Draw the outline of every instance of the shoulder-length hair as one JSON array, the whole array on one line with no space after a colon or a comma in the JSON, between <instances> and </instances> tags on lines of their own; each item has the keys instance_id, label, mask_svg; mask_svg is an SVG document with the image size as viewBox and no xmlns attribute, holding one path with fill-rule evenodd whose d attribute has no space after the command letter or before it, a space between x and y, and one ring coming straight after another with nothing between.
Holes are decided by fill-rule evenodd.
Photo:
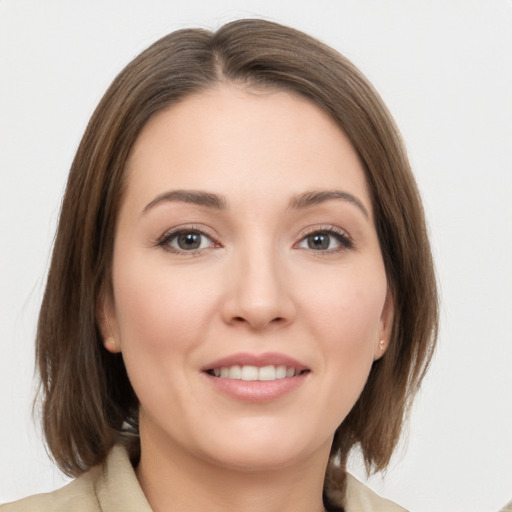
<instances>
[{"instance_id":1,"label":"shoulder-length hair","mask_svg":"<svg viewBox=\"0 0 512 512\"><path fill-rule=\"evenodd\" d=\"M435 277L422 205L399 134L379 95L355 66L334 50L299 31L267 21L252 19L228 23L215 32L198 29L179 30L161 38L127 65L110 86L94 112L73 161L62 206L37 332L37 358L40 372L44 431L49 449L63 472L75 476L102 462L115 442L127 442L135 454L138 449L138 400L130 384L121 355L105 351L97 321L97 309L102 290L109 282L117 215L123 198L125 162L138 135L153 114L191 95L228 81L250 87L269 87L292 91L305 97L325 111L347 135L361 160L370 192L379 242L395 307L394 321L389 347L384 356L373 364L366 386L352 410L336 431L326 478L326 488L343 489L346 459L352 447L359 445L369 471L385 469L398 441L405 415L430 362L436 338L438 309Z\"/></svg>"}]
</instances>

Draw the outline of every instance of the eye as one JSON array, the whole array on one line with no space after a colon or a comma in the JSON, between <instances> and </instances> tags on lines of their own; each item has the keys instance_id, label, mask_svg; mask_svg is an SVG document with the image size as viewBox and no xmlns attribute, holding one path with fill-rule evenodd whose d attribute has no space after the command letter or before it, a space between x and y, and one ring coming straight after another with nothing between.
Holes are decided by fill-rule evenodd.
<instances>
[{"instance_id":1,"label":"eye","mask_svg":"<svg viewBox=\"0 0 512 512\"><path fill-rule=\"evenodd\" d=\"M158 244L167 250L178 253L199 251L206 248L212 247L215 245L211 238L203 232L195 230L181 230L166 234Z\"/></svg>"},{"instance_id":2,"label":"eye","mask_svg":"<svg viewBox=\"0 0 512 512\"><path fill-rule=\"evenodd\" d=\"M342 232L340 232L333 230L321 230L310 233L301 240L298 245L299 248L307 249L320 252L334 252L352 247L352 243L348 236Z\"/></svg>"}]
</instances>

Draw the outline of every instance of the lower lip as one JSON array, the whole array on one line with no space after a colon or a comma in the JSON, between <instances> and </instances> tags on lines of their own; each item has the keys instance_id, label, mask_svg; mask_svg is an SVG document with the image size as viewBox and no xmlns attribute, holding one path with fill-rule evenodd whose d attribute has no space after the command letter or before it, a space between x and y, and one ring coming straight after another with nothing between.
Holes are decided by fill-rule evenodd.
<instances>
[{"instance_id":1,"label":"lower lip","mask_svg":"<svg viewBox=\"0 0 512 512\"><path fill-rule=\"evenodd\" d=\"M221 378L213 376L207 373L204 374L215 388L221 392L235 399L248 402L258 403L276 400L293 391L302 385L310 372L306 372L301 375L268 381L245 381L237 379Z\"/></svg>"}]
</instances>

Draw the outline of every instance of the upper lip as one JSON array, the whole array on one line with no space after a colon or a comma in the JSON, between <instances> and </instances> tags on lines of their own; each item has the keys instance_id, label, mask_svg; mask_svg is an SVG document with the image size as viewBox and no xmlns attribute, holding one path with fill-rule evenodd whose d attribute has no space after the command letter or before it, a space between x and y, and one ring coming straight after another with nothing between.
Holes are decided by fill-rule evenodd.
<instances>
[{"instance_id":1,"label":"upper lip","mask_svg":"<svg viewBox=\"0 0 512 512\"><path fill-rule=\"evenodd\" d=\"M260 354L242 353L237 353L216 360L203 366L200 371L208 371L218 368L236 366L234 365L245 366L254 366L258 367L271 366L285 366L288 368L293 368L300 371L309 369L306 365L291 357L284 354L276 353L264 353Z\"/></svg>"}]
</instances>

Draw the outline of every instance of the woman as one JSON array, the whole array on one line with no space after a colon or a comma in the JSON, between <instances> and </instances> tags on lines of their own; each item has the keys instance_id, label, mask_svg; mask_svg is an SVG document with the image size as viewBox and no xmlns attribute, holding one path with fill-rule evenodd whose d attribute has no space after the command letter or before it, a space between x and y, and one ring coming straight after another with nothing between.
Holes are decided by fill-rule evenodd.
<instances>
[{"instance_id":1,"label":"woman","mask_svg":"<svg viewBox=\"0 0 512 512\"><path fill-rule=\"evenodd\" d=\"M261 20L238 20L212 33L202 30L182 30L166 36L137 57L118 76L94 112L73 163L64 200L38 327L37 350L44 402L43 423L48 446L63 472L79 478L60 491L4 506L3 510L293 510L403 510L379 497L345 472L347 456L358 445L369 470L384 470L397 443L403 419L428 366L434 346L437 321L436 285L421 203L397 130L378 96L357 69L336 52L298 31Z\"/></svg>"}]
</instances>

